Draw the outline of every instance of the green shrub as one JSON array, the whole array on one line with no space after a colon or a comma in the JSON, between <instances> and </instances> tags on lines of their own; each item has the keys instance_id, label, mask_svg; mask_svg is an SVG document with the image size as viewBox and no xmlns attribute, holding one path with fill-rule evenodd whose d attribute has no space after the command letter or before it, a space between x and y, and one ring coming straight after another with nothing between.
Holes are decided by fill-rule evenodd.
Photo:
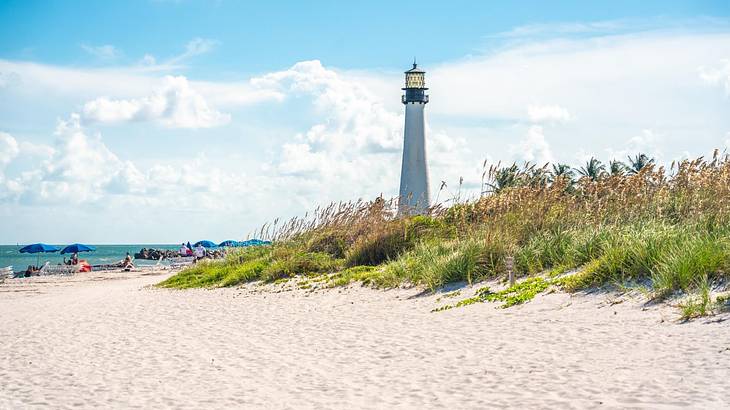
<instances>
[{"instance_id":1,"label":"green shrub","mask_svg":"<svg viewBox=\"0 0 730 410\"><path fill-rule=\"evenodd\" d=\"M386 229L380 232L374 233L355 242L349 251L346 260L346 266L350 267L360 265L365 265L374 266L398 257L403 252L412 248L414 243L408 239L401 223L395 223Z\"/></svg>"},{"instance_id":2,"label":"green shrub","mask_svg":"<svg viewBox=\"0 0 730 410\"><path fill-rule=\"evenodd\" d=\"M335 270L340 266L340 262L334 259L329 255L325 253L307 252L293 252L274 260L260 271L260 279L266 281L275 281L275 280L296 275L331 272Z\"/></svg>"},{"instance_id":3,"label":"green shrub","mask_svg":"<svg viewBox=\"0 0 730 410\"><path fill-rule=\"evenodd\" d=\"M332 230L321 234L317 234L308 242L307 249L309 252L318 253L325 253L336 259L341 259L345 257L347 247L344 233Z\"/></svg>"},{"instance_id":4,"label":"green shrub","mask_svg":"<svg viewBox=\"0 0 730 410\"><path fill-rule=\"evenodd\" d=\"M698 281L697 281L696 286L698 290L697 294L688 297L684 302L680 304L681 312L681 317L683 320L687 320L708 315L712 312L713 305L712 307L710 292L710 286L706 276Z\"/></svg>"},{"instance_id":5,"label":"green shrub","mask_svg":"<svg viewBox=\"0 0 730 410\"><path fill-rule=\"evenodd\" d=\"M695 234L671 246L657 264L652 278L655 291L659 296L664 296L675 290L689 291L697 286L698 280L702 279L701 283L706 282L704 278L716 276L727 270L730 265L730 250L727 239L706 235L699 235Z\"/></svg>"},{"instance_id":6,"label":"green shrub","mask_svg":"<svg viewBox=\"0 0 730 410\"><path fill-rule=\"evenodd\" d=\"M222 287L234 286L241 283L253 281L259 279L262 272L268 267L270 262L264 258L261 258L250 260L241 264L236 264L228 265L224 275L219 283Z\"/></svg>"}]
</instances>

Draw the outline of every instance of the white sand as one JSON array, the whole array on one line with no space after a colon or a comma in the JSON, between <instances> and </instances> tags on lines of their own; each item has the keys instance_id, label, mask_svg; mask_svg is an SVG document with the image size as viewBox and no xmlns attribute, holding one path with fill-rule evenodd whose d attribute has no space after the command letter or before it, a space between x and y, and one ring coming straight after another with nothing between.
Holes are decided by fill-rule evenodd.
<instances>
[{"instance_id":1,"label":"white sand","mask_svg":"<svg viewBox=\"0 0 730 410\"><path fill-rule=\"evenodd\" d=\"M438 296L414 297L419 290L376 291L355 286L344 290L261 292L262 288L174 291L147 288L165 277L115 274L88 274L62 279L7 280L0 288L2 358L0 362L0 408L162 408L410 408L728 408L730 404L730 319L726 314L679 325L676 310L664 305L644 309L637 298L616 299L616 295L571 296L559 293L540 296L527 305L501 310L493 304L481 304L430 314Z\"/></svg>"}]
</instances>

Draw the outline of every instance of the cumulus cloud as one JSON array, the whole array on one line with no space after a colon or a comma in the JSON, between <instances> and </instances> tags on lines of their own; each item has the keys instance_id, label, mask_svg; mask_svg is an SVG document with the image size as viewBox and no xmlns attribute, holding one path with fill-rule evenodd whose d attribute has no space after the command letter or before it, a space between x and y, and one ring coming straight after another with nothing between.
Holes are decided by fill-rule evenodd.
<instances>
[{"instance_id":1,"label":"cumulus cloud","mask_svg":"<svg viewBox=\"0 0 730 410\"><path fill-rule=\"evenodd\" d=\"M143 66L154 66L156 63L156 59L153 55L149 54L144 54L144 55L141 60L140 58L139 64Z\"/></svg>"},{"instance_id":2,"label":"cumulus cloud","mask_svg":"<svg viewBox=\"0 0 730 410\"><path fill-rule=\"evenodd\" d=\"M284 143L275 160L268 166L282 176L298 178L301 183L299 192L312 204L319 200L372 196L396 186L398 177L393 175L398 168L395 159L402 143L402 116L386 110L380 100L361 84L348 80L335 71L325 67L317 60L297 63L289 69L271 73L251 80L251 84L256 88L280 93L285 98L302 99L314 109L317 122L304 132L293 135L293 141ZM383 179L393 182L382 187Z\"/></svg>"},{"instance_id":3,"label":"cumulus cloud","mask_svg":"<svg viewBox=\"0 0 730 410\"><path fill-rule=\"evenodd\" d=\"M26 156L33 157L48 158L52 156L55 151L54 148L48 145L40 143L35 143L27 141L21 141L19 144L21 154Z\"/></svg>"},{"instance_id":4,"label":"cumulus cloud","mask_svg":"<svg viewBox=\"0 0 730 410\"><path fill-rule=\"evenodd\" d=\"M571 119L571 116L567 109L557 105L530 105L528 108L528 117L531 122L541 123L544 122L565 122Z\"/></svg>"},{"instance_id":5,"label":"cumulus cloud","mask_svg":"<svg viewBox=\"0 0 730 410\"><path fill-rule=\"evenodd\" d=\"M11 162L18 154L20 152L19 145L15 138L8 133L0 132L0 171L2 171L2 168Z\"/></svg>"},{"instance_id":6,"label":"cumulus cloud","mask_svg":"<svg viewBox=\"0 0 730 410\"><path fill-rule=\"evenodd\" d=\"M730 96L730 59L722 59L719 65L712 67L700 67L699 72L700 78L709 84L723 86L727 95Z\"/></svg>"},{"instance_id":7,"label":"cumulus cloud","mask_svg":"<svg viewBox=\"0 0 730 410\"><path fill-rule=\"evenodd\" d=\"M103 97L85 103L82 110L84 122L114 123L142 121L156 121L167 127L174 128L206 128L224 125L230 121L230 115L218 111L211 107L205 99L191 87L186 78L182 76L166 76L163 80L163 86L150 96L136 99L120 99L116 100Z\"/></svg>"},{"instance_id":8,"label":"cumulus cloud","mask_svg":"<svg viewBox=\"0 0 730 410\"><path fill-rule=\"evenodd\" d=\"M236 203L225 200L236 197L249 190L239 173L225 172L202 155L181 164L156 164L145 170L139 168L134 162L120 158L105 145L100 134L91 134L83 127L80 115L73 113L67 119L59 121L55 131L55 148L24 142L19 143L10 135L0 132L0 166L4 166L21 154L46 154L34 168L12 178L4 178L0 167L0 201L18 201L25 204L80 204L99 203L117 197L121 200L160 206L174 206L178 209L231 209Z\"/></svg>"},{"instance_id":9,"label":"cumulus cloud","mask_svg":"<svg viewBox=\"0 0 730 410\"><path fill-rule=\"evenodd\" d=\"M401 142L402 117L385 109L381 101L362 85L345 79L333 70L323 67L319 60L299 62L287 70L271 73L251 80L252 85L258 88L281 92L284 95L304 95L312 98L312 103L318 113L323 117L323 121L313 126L298 138L316 149L329 148L339 152L363 150L373 152L394 152L399 149Z\"/></svg>"},{"instance_id":10,"label":"cumulus cloud","mask_svg":"<svg viewBox=\"0 0 730 410\"><path fill-rule=\"evenodd\" d=\"M510 147L512 154L525 161L542 165L549 162L554 162L554 158L550 146L545 137L542 126L534 125L529 127L526 137L517 144Z\"/></svg>"},{"instance_id":11,"label":"cumulus cloud","mask_svg":"<svg viewBox=\"0 0 730 410\"><path fill-rule=\"evenodd\" d=\"M663 144L663 137L650 129L643 129L640 133L629 138L622 143L616 145L621 147L620 149L610 148L607 151L609 158L620 160L626 160L630 156L636 155L642 153L654 158L658 160L662 158L663 154L661 147Z\"/></svg>"},{"instance_id":12,"label":"cumulus cloud","mask_svg":"<svg viewBox=\"0 0 730 410\"><path fill-rule=\"evenodd\" d=\"M498 158L507 157L509 144L503 141L518 138L522 128L514 125L526 117L525 108L537 104L556 104L568 110L570 121L551 123L550 136L554 131L557 138L550 139L551 150L558 160L572 162L579 146L597 155L611 148L622 149L616 143L647 127L667 137L666 155L677 156L684 150L679 141L693 141L693 155L698 155L717 143L717 135L725 130L726 110L718 109L714 90L708 87L698 87L698 67L713 67L704 72L706 79L724 87L726 79L717 65L718 57L730 55L730 32L718 30L713 32L650 30L642 32L589 36L531 39L500 47L483 54L427 68L432 99L429 108L434 117L438 117L448 133L466 137L475 148L487 151Z\"/></svg>"},{"instance_id":13,"label":"cumulus cloud","mask_svg":"<svg viewBox=\"0 0 730 410\"><path fill-rule=\"evenodd\" d=\"M94 46L83 44L81 46L83 50L92 55L98 58L105 60L109 60L117 58L121 56L121 52L117 48L112 45L108 45Z\"/></svg>"}]
</instances>

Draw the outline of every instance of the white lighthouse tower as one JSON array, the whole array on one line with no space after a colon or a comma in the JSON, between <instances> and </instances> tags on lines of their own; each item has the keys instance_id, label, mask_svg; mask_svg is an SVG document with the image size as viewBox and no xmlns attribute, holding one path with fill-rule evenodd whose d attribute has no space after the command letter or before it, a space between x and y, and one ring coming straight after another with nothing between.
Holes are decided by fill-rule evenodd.
<instances>
[{"instance_id":1,"label":"white lighthouse tower","mask_svg":"<svg viewBox=\"0 0 730 410\"><path fill-rule=\"evenodd\" d=\"M425 72L419 69L414 59L413 68L405 72L405 94L401 97L406 109L405 114L404 141L399 197L399 215L424 214L430 205L429 174L427 164L424 125L424 109L430 98L425 93Z\"/></svg>"}]
</instances>

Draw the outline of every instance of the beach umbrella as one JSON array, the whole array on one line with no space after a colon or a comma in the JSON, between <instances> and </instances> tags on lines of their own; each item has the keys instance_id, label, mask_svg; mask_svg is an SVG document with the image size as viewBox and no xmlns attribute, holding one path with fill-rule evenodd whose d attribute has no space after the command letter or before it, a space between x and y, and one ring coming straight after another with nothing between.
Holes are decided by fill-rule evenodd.
<instances>
[{"instance_id":1,"label":"beach umbrella","mask_svg":"<svg viewBox=\"0 0 730 410\"><path fill-rule=\"evenodd\" d=\"M204 247L205 248L214 248L218 246L213 242L208 240L203 240L195 243L194 246L196 247L200 245Z\"/></svg>"},{"instance_id":2,"label":"beach umbrella","mask_svg":"<svg viewBox=\"0 0 730 410\"><path fill-rule=\"evenodd\" d=\"M240 243L240 246L257 246L270 245L272 241L265 241L258 239L249 239L251 240L247 240Z\"/></svg>"},{"instance_id":3,"label":"beach umbrella","mask_svg":"<svg viewBox=\"0 0 730 410\"><path fill-rule=\"evenodd\" d=\"M20 253L29 253L33 254L38 253L38 254L43 253L50 253L55 252L59 250L59 248L54 246L41 243L37 243L35 244L27 245L19 250ZM39 265L40 255L38 255L36 265L37 266Z\"/></svg>"},{"instance_id":4,"label":"beach umbrella","mask_svg":"<svg viewBox=\"0 0 730 410\"><path fill-rule=\"evenodd\" d=\"M72 253L87 252L96 250L94 247L82 244L76 243L75 244L69 245L64 248L61 250L61 254Z\"/></svg>"},{"instance_id":5,"label":"beach umbrella","mask_svg":"<svg viewBox=\"0 0 730 410\"><path fill-rule=\"evenodd\" d=\"M222 247L235 247L240 246L240 243L238 241L232 240L227 240L222 242L217 246Z\"/></svg>"},{"instance_id":6,"label":"beach umbrella","mask_svg":"<svg viewBox=\"0 0 730 410\"><path fill-rule=\"evenodd\" d=\"M41 243L34 244L28 245L19 250L20 253L48 253L55 252L59 250L59 248L54 246Z\"/></svg>"}]
</instances>

